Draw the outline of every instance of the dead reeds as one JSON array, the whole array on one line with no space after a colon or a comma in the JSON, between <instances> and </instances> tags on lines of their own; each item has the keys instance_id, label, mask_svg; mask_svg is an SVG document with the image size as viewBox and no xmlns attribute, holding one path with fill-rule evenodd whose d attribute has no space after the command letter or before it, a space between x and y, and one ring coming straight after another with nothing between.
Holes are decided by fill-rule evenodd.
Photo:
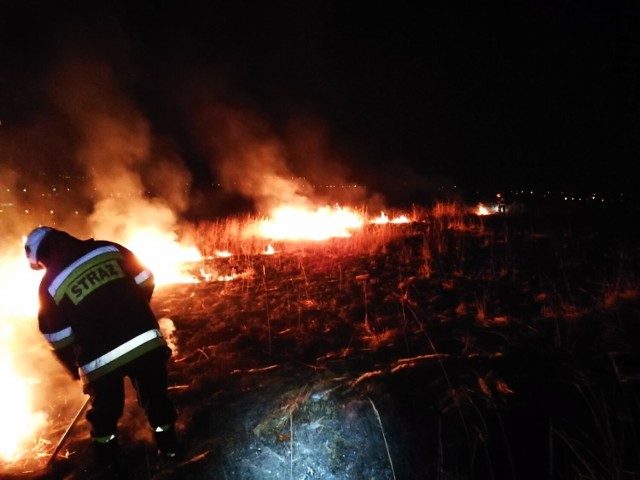
<instances>
[{"instance_id":1,"label":"dead reeds","mask_svg":"<svg viewBox=\"0 0 640 480\"><path fill-rule=\"evenodd\" d=\"M639 433L630 424L638 418L638 399L620 379L634 379L633 372L614 372L611 363L634 351L633 326L637 321L640 285L637 273L637 249L620 249L609 238L572 232L563 224L561 234L527 219L508 217L482 219L456 203L438 203L432 208L413 208L409 224L366 225L348 237L318 242L265 239L246 234L258 220L249 217L199 226L199 240L209 253L218 248L240 253L234 262L238 272L250 269L262 273L244 281L241 318L257 331L251 319L261 318L269 355L295 359L320 370L340 369L350 389L367 393L390 383L403 385L414 405L409 414L431 425L435 431L433 448L433 458L415 460L435 478L520 478L530 469L544 478L625 478L627 472L638 473ZM385 429L376 404L369 398L381 431L392 475L411 469L392 456L399 434L387 435L393 419L385 417ZM280 428L288 428L288 477L294 476L294 449L301 450L293 436L299 410L289 411ZM278 252L271 256L262 254L267 243ZM248 307L257 292L264 301ZM533 445L530 459L526 441ZM319 413L308 422L321 421ZM240 289L231 282L228 289Z\"/></svg>"}]
</instances>

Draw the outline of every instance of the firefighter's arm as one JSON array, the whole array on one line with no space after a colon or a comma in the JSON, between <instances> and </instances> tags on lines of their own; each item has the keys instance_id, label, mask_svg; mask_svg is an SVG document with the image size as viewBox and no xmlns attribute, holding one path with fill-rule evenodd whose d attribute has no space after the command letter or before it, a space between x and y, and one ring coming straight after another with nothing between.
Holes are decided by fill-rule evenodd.
<instances>
[{"instance_id":1,"label":"firefighter's arm","mask_svg":"<svg viewBox=\"0 0 640 480\"><path fill-rule=\"evenodd\" d=\"M54 350L54 353L57 358L69 373L74 380L79 380L80 378L78 369L75 364L75 354L72 345L58 350Z\"/></svg>"},{"instance_id":2,"label":"firefighter's arm","mask_svg":"<svg viewBox=\"0 0 640 480\"><path fill-rule=\"evenodd\" d=\"M79 379L79 373L75 361L74 341L75 337L70 326L61 330L49 332L50 333L42 332L45 339L48 343L57 359L61 363L74 379Z\"/></svg>"},{"instance_id":3,"label":"firefighter's arm","mask_svg":"<svg viewBox=\"0 0 640 480\"><path fill-rule=\"evenodd\" d=\"M147 301L150 301L155 288L155 279L153 273L145 266L141 262L132 252L125 248L121 247L124 259L124 266L126 270L131 276Z\"/></svg>"},{"instance_id":4,"label":"firefighter's arm","mask_svg":"<svg viewBox=\"0 0 640 480\"><path fill-rule=\"evenodd\" d=\"M136 283L141 290L144 296L148 302L150 301L155 288L155 280L152 272L146 268L134 277Z\"/></svg>"},{"instance_id":5,"label":"firefighter's arm","mask_svg":"<svg viewBox=\"0 0 640 480\"><path fill-rule=\"evenodd\" d=\"M50 305L48 299L41 296L41 307L38 316L39 327L40 331L49 345L57 359L70 374L75 379L79 379L79 373L75 359L75 335L71 326L62 321L58 314L57 310Z\"/></svg>"}]
</instances>

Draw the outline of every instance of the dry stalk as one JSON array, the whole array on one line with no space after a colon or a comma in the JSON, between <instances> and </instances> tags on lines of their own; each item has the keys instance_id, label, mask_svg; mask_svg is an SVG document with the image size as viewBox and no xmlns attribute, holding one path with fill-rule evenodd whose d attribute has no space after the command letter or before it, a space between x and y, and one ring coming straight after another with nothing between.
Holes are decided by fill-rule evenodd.
<instances>
[{"instance_id":1,"label":"dry stalk","mask_svg":"<svg viewBox=\"0 0 640 480\"><path fill-rule=\"evenodd\" d=\"M292 480L293 478L293 428L292 417L292 413L291 411L289 415L290 425L290 479Z\"/></svg>"},{"instance_id":2,"label":"dry stalk","mask_svg":"<svg viewBox=\"0 0 640 480\"><path fill-rule=\"evenodd\" d=\"M574 455L578 461L585 469L588 473L587 477L594 478L598 478L593 468L589 463L587 459L581 454L580 448L584 449L584 445L577 441L574 442L566 435L561 431L555 428L551 427L551 432L559 438L564 441L565 444Z\"/></svg>"},{"instance_id":3,"label":"dry stalk","mask_svg":"<svg viewBox=\"0 0 640 480\"><path fill-rule=\"evenodd\" d=\"M308 290L309 284L308 279L306 273L302 260L301 256L299 259L299 266L300 268L304 279L305 285L307 288Z\"/></svg>"},{"instance_id":4,"label":"dry stalk","mask_svg":"<svg viewBox=\"0 0 640 480\"><path fill-rule=\"evenodd\" d=\"M390 453L388 445L379 413L374 403L370 397L367 397L372 406L374 412L379 423L384 442L392 473L392 476L394 480L396 479L394 467Z\"/></svg>"},{"instance_id":5,"label":"dry stalk","mask_svg":"<svg viewBox=\"0 0 640 480\"><path fill-rule=\"evenodd\" d=\"M418 317L416 313L409 304L407 308L414 318L420 329L420 330L425 336L429 345L434 354L438 355L438 352L423 324ZM443 373L444 378L451 392L455 391L451 382L448 374L440 356L438 356L438 363ZM466 421L464 416L461 410L459 405L457 405L457 409L460 416L461 421L466 434L467 438L469 437L469 433Z\"/></svg>"},{"instance_id":6,"label":"dry stalk","mask_svg":"<svg viewBox=\"0 0 640 480\"><path fill-rule=\"evenodd\" d=\"M365 329L369 330L368 317L368 307L367 302L368 304L367 291L367 282L369 278L369 274L363 274L355 276L356 280L363 281L364 308L365 312L364 321Z\"/></svg>"},{"instance_id":7,"label":"dry stalk","mask_svg":"<svg viewBox=\"0 0 640 480\"><path fill-rule=\"evenodd\" d=\"M554 458L553 451L554 447L553 440L553 431L554 431L552 419L549 419L548 424L548 443L549 447L548 458L548 478L551 480L553 479L553 472Z\"/></svg>"},{"instance_id":8,"label":"dry stalk","mask_svg":"<svg viewBox=\"0 0 640 480\"><path fill-rule=\"evenodd\" d=\"M265 303L267 320L268 334L268 350L269 356L272 352L271 326L270 324L269 301L267 284L266 279L266 269L263 263L263 282L265 293Z\"/></svg>"},{"instance_id":9,"label":"dry stalk","mask_svg":"<svg viewBox=\"0 0 640 480\"><path fill-rule=\"evenodd\" d=\"M405 302L408 298L408 292L406 289L405 292L400 295L400 300L402 320L403 333L403 337L405 342L405 347L407 351L407 355L410 355L410 349L407 336L407 321L405 307Z\"/></svg>"},{"instance_id":10,"label":"dry stalk","mask_svg":"<svg viewBox=\"0 0 640 480\"><path fill-rule=\"evenodd\" d=\"M444 451L442 437L442 419L439 415L438 420L438 439L437 462L437 478L439 479L443 477Z\"/></svg>"},{"instance_id":11,"label":"dry stalk","mask_svg":"<svg viewBox=\"0 0 640 480\"><path fill-rule=\"evenodd\" d=\"M367 286L366 279L363 283L364 298L364 302L365 314L364 323L367 328L369 327L368 320L368 307L367 290Z\"/></svg>"}]
</instances>

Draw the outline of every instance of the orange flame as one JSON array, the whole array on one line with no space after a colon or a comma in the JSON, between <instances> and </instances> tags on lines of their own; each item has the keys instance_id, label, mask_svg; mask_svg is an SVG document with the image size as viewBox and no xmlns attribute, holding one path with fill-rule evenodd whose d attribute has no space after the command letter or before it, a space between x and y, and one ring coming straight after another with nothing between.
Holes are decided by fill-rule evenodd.
<instances>
[{"instance_id":1,"label":"orange flame","mask_svg":"<svg viewBox=\"0 0 640 480\"><path fill-rule=\"evenodd\" d=\"M0 399L0 459L8 464L37 457L34 445L43 428L50 420L44 412L36 411L32 388L44 378L30 378L23 373L24 359L20 360L19 355L26 356L24 352L27 345L31 348L37 334L38 290L43 272L37 272L30 269L19 244L14 254L7 253L0 256L0 290L2 294L0 305L0 376L5 394ZM144 228L136 231L124 242L154 274L158 286L174 283L199 282L197 278L184 271L185 265L203 258L195 247L180 244L172 233L166 233L154 228ZM42 348L47 349L43 340Z\"/></svg>"},{"instance_id":2,"label":"orange flame","mask_svg":"<svg viewBox=\"0 0 640 480\"><path fill-rule=\"evenodd\" d=\"M0 305L0 376L9 395L5 395L0 406L0 459L9 462L36 456L33 445L39 429L49 420L45 414L35 410L31 388L39 379L32 379L18 373L16 354L10 347L16 348L21 344L16 334L19 325L29 324L34 328L30 335L38 331L34 324L38 307L37 292L42 273L31 271L21 252L12 256L0 257L0 289L3 293ZM158 286L176 283L194 283L203 280L229 281L255 274L251 270L239 274L234 271L224 274L199 269L200 278L187 271L190 264L204 260L202 255L196 247L180 243L174 233L168 233L154 227L136 228L122 243L132 250L153 273ZM283 206L275 210L272 216L259 222L257 229L261 237L272 240L323 240L335 237L347 237L365 224L365 216L352 208L336 206L313 209ZM370 223L405 223L410 221L404 214L391 220L383 213ZM222 250L215 252L215 258L228 258L233 254ZM276 252L270 242L262 253L273 256Z\"/></svg>"},{"instance_id":3,"label":"orange flame","mask_svg":"<svg viewBox=\"0 0 640 480\"><path fill-rule=\"evenodd\" d=\"M46 421L46 414L35 411L32 389L36 380L24 377L18 373L18 354L22 349L20 345L28 345L30 340L19 341L21 336L27 336L29 332L25 332L29 326L35 327L33 320L37 314L38 286L42 274L30 270L22 254L6 255L1 258L0 291L2 291L2 302L0 302L0 378L2 378L4 395L0 399L0 459L10 463L24 456L29 443Z\"/></svg>"},{"instance_id":4,"label":"orange flame","mask_svg":"<svg viewBox=\"0 0 640 480\"><path fill-rule=\"evenodd\" d=\"M124 243L128 247L139 257L142 263L154 273L155 280L157 285L163 285L181 283L196 283L200 281L194 276L184 271L185 264L201 260L203 257L196 247L180 244L173 233L164 232L152 227L147 227L135 231Z\"/></svg>"},{"instance_id":5,"label":"orange flame","mask_svg":"<svg viewBox=\"0 0 640 480\"><path fill-rule=\"evenodd\" d=\"M476 209L476 215L482 216L491 215L491 210L483 204L479 203Z\"/></svg>"},{"instance_id":6,"label":"orange flame","mask_svg":"<svg viewBox=\"0 0 640 480\"><path fill-rule=\"evenodd\" d=\"M390 223L395 224L410 223L409 218L405 215L401 215L392 219L388 219L390 218L384 213L386 212L381 212L380 216L377 217L370 221L372 224L376 224L381 225Z\"/></svg>"},{"instance_id":7,"label":"orange flame","mask_svg":"<svg viewBox=\"0 0 640 480\"><path fill-rule=\"evenodd\" d=\"M263 220L259 227L259 233L263 238L297 240L323 240L334 237L349 237L353 229L359 228L365 223L362 216L351 208L337 206L331 207L325 206L314 210L284 206L276 209L271 218Z\"/></svg>"},{"instance_id":8,"label":"orange flame","mask_svg":"<svg viewBox=\"0 0 640 480\"><path fill-rule=\"evenodd\" d=\"M276 252L272 245L270 244L268 244L268 245L262 253L265 255L274 255Z\"/></svg>"}]
</instances>

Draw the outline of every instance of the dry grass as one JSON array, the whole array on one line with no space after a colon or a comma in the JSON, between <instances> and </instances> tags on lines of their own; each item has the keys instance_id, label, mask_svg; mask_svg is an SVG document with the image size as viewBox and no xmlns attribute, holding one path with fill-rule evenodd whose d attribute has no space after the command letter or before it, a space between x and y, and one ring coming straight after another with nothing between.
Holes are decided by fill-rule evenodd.
<instances>
[{"instance_id":1,"label":"dry grass","mask_svg":"<svg viewBox=\"0 0 640 480\"><path fill-rule=\"evenodd\" d=\"M635 270L637 245L608 235L595 224L585 233L583 224L547 223L545 219L516 216L478 217L468 208L455 203L438 203L431 208L413 207L410 224L368 225L350 236L321 242L273 242L248 235L260 219L244 218L199 225L196 236L205 253L221 249L237 252L235 271L258 272L239 283L225 286L228 295L249 295L266 330L262 346L267 354L302 359L317 368L348 368L351 388L380 389L391 379L426 402L437 400L433 419L412 408L413 415L441 430L435 448L439 456L422 467L437 473L437 478L464 478L480 471L492 478L521 478L529 463L525 436L530 436L541 459L534 470L560 478L621 478L625 471L639 471L635 458L627 452L638 450L638 436L619 416L636 418L637 395L622 389L621 375L596 367L604 358L610 366L611 354L632 355L636 347L629 332L636 332L640 286ZM513 423L528 406L536 412L519 427ZM345 366L362 354L370 359L359 369ZM597 396L588 398L585 393L595 381ZM266 243L274 247L276 255L263 255ZM580 437L589 431L591 448ZM386 450L391 462L394 437ZM290 333L296 338L293 344L284 339ZM284 420L292 427L293 411ZM625 397L631 404L619 410ZM430 378L416 372L431 370ZM541 396L544 405L537 405L536 395ZM424 387L413 384L420 377ZM395 391L392 396L407 398Z\"/></svg>"},{"instance_id":2,"label":"dry grass","mask_svg":"<svg viewBox=\"0 0 640 480\"><path fill-rule=\"evenodd\" d=\"M445 203L411 209L410 224L369 225L349 237L320 242L274 242L247 234L259 219L243 217L198 224L191 233L208 259L193 268L235 274L234 279L167 288L154 298L154 309L174 321L178 355L171 367L172 391L181 410L181 426L193 460L174 478L233 478L267 478L265 464L275 469L279 478L311 478L337 471L338 478L420 478L456 479L485 478L619 479L640 477L640 403L637 391L640 367L636 344L640 333L640 284L637 274L640 250L632 231L607 231L619 224L576 223L526 215L478 217L459 204ZM218 249L234 253L230 258L215 258ZM267 244L277 253L264 255ZM219 454L201 456L214 449Z\"/></svg>"}]
</instances>

